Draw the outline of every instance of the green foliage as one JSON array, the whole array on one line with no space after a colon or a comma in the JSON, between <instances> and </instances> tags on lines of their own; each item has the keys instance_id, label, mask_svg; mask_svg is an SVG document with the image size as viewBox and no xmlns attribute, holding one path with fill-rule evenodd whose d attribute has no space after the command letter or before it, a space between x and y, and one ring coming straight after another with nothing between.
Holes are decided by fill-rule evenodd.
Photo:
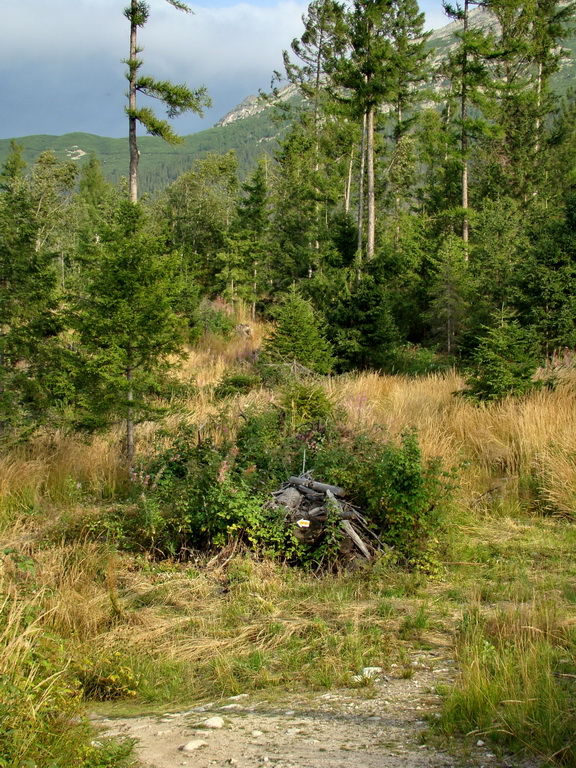
<instances>
[{"instance_id":1,"label":"green foliage","mask_svg":"<svg viewBox=\"0 0 576 768\"><path fill-rule=\"evenodd\" d=\"M53 232L56 225L55 210L64 206L64 198L74 180L74 171L65 163L60 163L48 154L42 155L27 177L23 176L23 165L20 148L14 146L0 177L0 392L0 422L13 433L32 429L49 415L51 406L70 395L70 379L67 374L65 362L67 355L58 338L64 324L58 303Z\"/></svg>"},{"instance_id":2,"label":"green foliage","mask_svg":"<svg viewBox=\"0 0 576 768\"><path fill-rule=\"evenodd\" d=\"M277 325L268 339L264 343L260 360L271 365L284 365L296 362L308 369L323 374L329 373L333 364L331 349L319 325L310 302L302 298L294 285L279 306L277 313Z\"/></svg>"},{"instance_id":3,"label":"green foliage","mask_svg":"<svg viewBox=\"0 0 576 768\"><path fill-rule=\"evenodd\" d=\"M216 397L225 397L232 396L239 393L246 393L261 385L261 379L256 373L249 370L242 370L228 373L218 384L214 392Z\"/></svg>"},{"instance_id":4,"label":"green foliage","mask_svg":"<svg viewBox=\"0 0 576 768\"><path fill-rule=\"evenodd\" d=\"M486 329L487 333L480 341L473 357L474 371L467 379L467 388L463 394L477 400L499 400L507 396L524 394L536 386L533 379L538 362L534 343L529 334L521 328L519 324L508 315L502 314L498 325Z\"/></svg>"},{"instance_id":5,"label":"green foliage","mask_svg":"<svg viewBox=\"0 0 576 768\"><path fill-rule=\"evenodd\" d=\"M314 383L299 381L293 381L283 388L281 399L281 405L285 411L287 419L293 430L307 424L320 421L324 422L334 415L335 410L334 405L322 387Z\"/></svg>"},{"instance_id":6,"label":"green foliage","mask_svg":"<svg viewBox=\"0 0 576 768\"><path fill-rule=\"evenodd\" d=\"M388 355L386 370L391 373L417 377L443 371L450 367L453 363L453 359L439 354L437 350L429 347L407 344L403 346L394 348Z\"/></svg>"},{"instance_id":7,"label":"green foliage","mask_svg":"<svg viewBox=\"0 0 576 768\"><path fill-rule=\"evenodd\" d=\"M169 365L168 356L179 351L183 338L180 320L173 311L175 259L164 251L162 241L145 231L143 213L137 205L123 201L118 207L115 218L102 241L95 246L89 272L90 278L84 295L77 301L75 322L82 346L82 367L79 380L88 420L117 418L124 419L128 425L150 412L145 398L146 394ZM131 458L130 441L128 436L127 456Z\"/></svg>"},{"instance_id":8,"label":"green foliage","mask_svg":"<svg viewBox=\"0 0 576 768\"><path fill-rule=\"evenodd\" d=\"M130 666L121 656L120 652L116 651L108 654L102 654L95 658L87 658L75 663L74 668L75 676L81 686L83 698L98 701L105 701L129 698L136 695L139 684L139 680Z\"/></svg>"},{"instance_id":9,"label":"green foliage","mask_svg":"<svg viewBox=\"0 0 576 768\"><path fill-rule=\"evenodd\" d=\"M398 443L381 435L376 436L364 433L352 435L340 430L319 441L315 440L309 460L318 477L329 478L329 482L342 486L358 506L366 511L367 518L378 534L385 542L394 547L406 564L426 568L435 567L436 536L440 531L453 483L449 475L442 470L439 460L423 461L416 434L407 431Z\"/></svg>"},{"instance_id":10,"label":"green foliage","mask_svg":"<svg viewBox=\"0 0 576 768\"><path fill-rule=\"evenodd\" d=\"M204 299L200 304L194 316L194 322L191 332L191 336L193 340L197 340L203 336L215 336L222 339L229 339L234 331L235 323L235 319L230 306L219 300L211 301Z\"/></svg>"},{"instance_id":11,"label":"green foliage","mask_svg":"<svg viewBox=\"0 0 576 768\"><path fill-rule=\"evenodd\" d=\"M575 668L573 663L576 640L572 629L555 626L554 616L549 614L545 606L537 606L528 613L526 606L516 606L500 612L493 620L483 617L477 609L467 611L461 623L457 648L460 675L455 685L447 695L438 727L447 733L461 732L478 734L520 754L530 751L556 765L572 765L576 759L576 750L573 737L575 729L573 675Z\"/></svg>"},{"instance_id":12,"label":"green foliage","mask_svg":"<svg viewBox=\"0 0 576 768\"><path fill-rule=\"evenodd\" d=\"M34 599L4 597L0 606L0 639L2 646L0 661L0 767L10 768L40 765L67 768L118 768L127 765L133 748L132 742L121 742L105 739L98 745L91 742L93 735L82 711L79 685L72 674L61 643L43 628L43 615L40 605L41 592Z\"/></svg>"}]
</instances>

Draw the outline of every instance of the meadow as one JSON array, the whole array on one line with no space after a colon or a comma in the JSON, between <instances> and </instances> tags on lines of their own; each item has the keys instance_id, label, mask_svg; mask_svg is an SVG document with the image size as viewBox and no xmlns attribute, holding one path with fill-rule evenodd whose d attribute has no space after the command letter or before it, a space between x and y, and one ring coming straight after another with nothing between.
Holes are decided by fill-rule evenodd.
<instances>
[{"instance_id":1,"label":"meadow","mask_svg":"<svg viewBox=\"0 0 576 768\"><path fill-rule=\"evenodd\" d=\"M576 375L570 367L558 369L555 386L496 403L476 404L457 394L464 382L455 370L414 378L365 373L319 378L313 385L321 388L347 434L368 432L383 441L396 440L408 429L414 429L424 462L437 458L449 473L452 491L434 534L434 558L411 566L389 554L356 569L297 567L286 559L266 557L233 534L210 548L171 554L128 539L122 521L159 480L145 474L160 451L167 452L184 424L190 441L220 443L252 413L286 401L281 384L254 383L222 396L221 382L246 370L266 328L254 324L252 338L204 338L181 363L172 393L163 394L164 416L137 428L137 463L129 478L121 459L121 428L89 436L63 431L41 433L25 446L15 447L0 457L1 645L0 766L51 765L97 767L130 764L130 745L111 741L95 748L82 712L146 712L256 690L305 690L353 686L351 670L396 664L411 675L410 656L416 648L437 647L456 655L459 672L454 686L444 690L442 715L432 723L429 738L456 750L481 737L509 755L532 755L551 765L576 765L576 511ZM160 525L162 510L150 505L139 508L151 530Z\"/></svg>"}]
</instances>

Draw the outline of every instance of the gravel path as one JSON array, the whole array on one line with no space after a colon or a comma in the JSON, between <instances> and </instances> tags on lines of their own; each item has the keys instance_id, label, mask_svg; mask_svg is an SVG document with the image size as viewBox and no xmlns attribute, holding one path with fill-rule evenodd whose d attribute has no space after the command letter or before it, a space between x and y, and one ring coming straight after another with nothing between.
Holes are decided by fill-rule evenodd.
<instances>
[{"instance_id":1,"label":"gravel path","mask_svg":"<svg viewBox=\"0 0 576 768\"><path fill-rule=\"evenodd\" d=\"M499 760L481 741L466 760L439 751L422 743L421 734L429 726L425 718L438 711L440 700L434 689L438 684L452 682L454 675L454 662L441 653L425 651L418 654L412 663L414 673L411 679L403 678L399 667L386 674L376 670L366 686L323 693L282 695L266 701L261 694L240 695L223 701L206 704L184 712L172 712L159 716L144 716L128 718L93 718L106 735L120 735L137 738L137 753L145 768L211 768L215 766L245 768L441 768L462 768L469 765L497 768L521 764Z\"/></svg>"}]
</instances>

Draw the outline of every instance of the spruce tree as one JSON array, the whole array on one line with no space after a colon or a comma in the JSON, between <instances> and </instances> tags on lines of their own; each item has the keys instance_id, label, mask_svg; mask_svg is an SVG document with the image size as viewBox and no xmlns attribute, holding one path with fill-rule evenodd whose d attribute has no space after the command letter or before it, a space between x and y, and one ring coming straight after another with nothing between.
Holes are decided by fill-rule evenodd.
<instances>
[{"instance_id":1,"label":"spruce tree","mask_svg":"<svg viewBox=\"0 0 576 768\"><path fill-rule=\"evenodd\" d=\"M46 247L52 223L49 215L52 211L49 192L55 187L47 182L42 188L49 199L44 200L34 193L38 191L24 174L25 165L22 159L22 148L14 144L0 175L0 429L33 427L42 417L42 407L47 405L50 385L58 373L50 368L50 359L56 337L61 329L61 321L57 309L57 274L55 266L55 253Z\"/></svg>"},{"instance_id":2,"label":"spruce tree","mask_svg":"<svg viewBox=\"0 0 576 768\"><path fill-rule=\"evenodd\" d=\"M85 420L90 424L105 423L108 419L121 418L126 426L125 456L129 465L134 457L134 424L151 413L145 398L169 364L169 356L179 351L183 340L180 320L173 310L174 296L177 290L177 260L165 250L164 243L146 230L144 214L138 205L124 200L119 205L109 229L95 246L85 294L78 299L76 309L76 325L80 338L84 362L82 374L83 396L88 413Z\"/></svg>"},{"instance_id":3,"label":"spruce tree","mask_svg":"<svg viewBox=\"0 0 576 768\"><path fill-rule=\"evenodd\" d=\"M277 313L277 324L271 335L264 343L261 358L263 362L278 364L288 364L296 362L308 369L317 373L326 374L330 372L333 366L333 358L330 344L326 339L310 302L302 297L294 284L279 306Z\"/></svg>"}]
</instances>

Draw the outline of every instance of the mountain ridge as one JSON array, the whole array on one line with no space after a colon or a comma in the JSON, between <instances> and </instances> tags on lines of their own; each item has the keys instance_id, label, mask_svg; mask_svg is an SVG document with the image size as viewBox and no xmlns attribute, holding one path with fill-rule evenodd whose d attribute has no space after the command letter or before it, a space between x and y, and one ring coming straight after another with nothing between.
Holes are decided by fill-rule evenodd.
<instances>
[{"instance_id":1,"label":"mountain ridge","mask_svg":"<svg viewBox=\"0 0 576 768\"><path fill-rule=\"evenodd\" d=\"M153 193L173 182L181 173L191 168L196 160L211 152L223 153L234 150L238 158L240 176L244 178L259 156L273 152L287 123L281 124L272 118L273 104L261 96L250 94L211 127L183 137L180 145L168 145L159 138L143 135L137 140L141 154L140 167L140 187L143 193ZM128 171L129 150L127 138L110 138L89 133L74 132L58 136L41 134L0 140L0 163L4 162L10 150L11 141L15 140L24 146L24 160L31 165L41 152L51 150L60 160L72 160L81 166L92 153L100 157L105 175L113 183L117 184ZM455 33L463 28L463 21L455 20L432 32L428 41L430 48L434 49L433 60L437 64L456 44ZM552 80L553 88L563 95L576 78L576 35L563 41L563 47L571 53L570 58L564 60ZM470 13L469 23L472 28L496 29L496 25L483 8L477 8ZM279 89L275 101L285 102L297 98L297 87L291 83Z\"/></svg>"}]
</instances>

